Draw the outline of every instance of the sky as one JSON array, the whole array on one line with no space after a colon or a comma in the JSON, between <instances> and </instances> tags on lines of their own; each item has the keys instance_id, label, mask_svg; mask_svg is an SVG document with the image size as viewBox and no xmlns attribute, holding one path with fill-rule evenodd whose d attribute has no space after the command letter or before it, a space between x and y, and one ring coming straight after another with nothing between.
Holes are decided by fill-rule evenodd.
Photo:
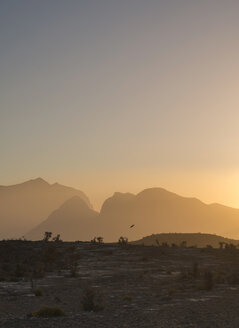
<instances>
[{"instance_id":1,"label":"sky","mask_svg":"<svg viewBox=\"0 0 239 328\"><path fill-rule=\"evenodd\" d=\"M99 209L103 201L116 191L136 193L148 187L162 187L185 196L195 196L208 203L217 202L239 208L239 59L239 0L77 0L0 0L0 185L10 185L40 176L51 183L57 182L81 189L89 196L95 208Z\"/></svg>"}]
</instances>

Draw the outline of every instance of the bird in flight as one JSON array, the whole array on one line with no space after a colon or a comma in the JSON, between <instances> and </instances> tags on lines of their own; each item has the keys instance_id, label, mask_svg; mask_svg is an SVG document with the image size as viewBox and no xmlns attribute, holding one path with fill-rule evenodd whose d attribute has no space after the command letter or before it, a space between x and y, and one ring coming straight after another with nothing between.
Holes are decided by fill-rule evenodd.
<instances>
[{"instance_id":1,"label":"bird in flight","mask_svg":"<svg viewBox=\"0 0 239 328\"><path fill-rule=\"evenodd\" d=\"M134 224L133 224L129 227L132 228L136 225Z\"/></svg>"}]
</instances>

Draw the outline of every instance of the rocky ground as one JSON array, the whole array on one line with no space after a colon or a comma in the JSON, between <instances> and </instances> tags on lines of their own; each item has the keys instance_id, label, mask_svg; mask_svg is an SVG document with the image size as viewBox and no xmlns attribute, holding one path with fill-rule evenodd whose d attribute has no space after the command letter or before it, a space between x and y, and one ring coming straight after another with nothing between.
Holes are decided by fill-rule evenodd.
<instances>
[{"instance_id":1,"label":"rocky ground","mask_svg":"<svg viewBox=\"0 0 239 328\"><path fill-rule=\"evenodd\" d=\"M178 328L199 327L239 327L239 249L203 249L178 247L122 246L116 244L68 243L37 243L8 241L4 243L0 241L1 265L0 300L0 328L36 328L75 327L90 328L97 327L101 328L146 327ZM36 312L42 305L53 306L63 311L64 316L54 317L36 317ZM26 257L31 258L31 253L34 266L32 270L27 267ZM25 264L25 272L21 273L19 267L21 263ZM57 251L50 251L51 256L45 256L53 247Z\"/></svg>"}]
</instances>

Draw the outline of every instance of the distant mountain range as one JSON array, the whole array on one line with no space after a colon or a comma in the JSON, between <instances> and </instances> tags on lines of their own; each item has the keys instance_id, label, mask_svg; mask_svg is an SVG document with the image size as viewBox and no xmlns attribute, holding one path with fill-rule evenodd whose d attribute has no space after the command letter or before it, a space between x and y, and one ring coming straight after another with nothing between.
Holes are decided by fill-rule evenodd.
<instances>
[{"instance_id":1,"label":"distant mountain range","mask_svg":"<svg viewBox=\"0 0 239 328\"><path fill-rule=\"evenodd\" d=\"M22 184L8 187L0 187L0 238L9 238L24 235L31 240L41 239L45 231L51 231L55 234L60 234L64 240L89 240L96 236L102 235L105 241L117 241L120 236L124 236L132 240L139 240L145 236L160 233L198 233L198 232L221 235L231 238L239 239L239 210L218 204L212 204L208 205L195 198L185 198L161 188L153 188L144 190L136 195L128 193L116 193L105 201L99 214L93 210L88 198L82 191L56 184L51 185L40 178Z\"/></svg>"},{"instance_id":2,"label":"distant mountain range","mask_svg":"<svg viewBox=\"0 0 239 328\"><path fill-rule=\"evenodd\" d=\"M179 232L183 233L202 232L222 235L228 237L235 238L239 238L239 209L232 208L217 204L212 204L208 205L195 198L185 198L161 188L151 188L143 191L136 195L130 194L115 193L112 197L106 200L102 207L100 214L101 225L103 229L101 233L108 240L116 240L119 235L127 236L131 240L136 240L148 235L155 233L167 232ZM136 224L132 229L128 228L132 224Z\"/></svg>"},{"instance_id":3,"label":"distant mountain range","mask_svg":"<svg viewBox=\"0 0 239 328\"><path fill-rule=\"evenodd\" d=\"M206 247L210 245L214 248L218 248L220 246L219 243L232 244L238 247L239 243L239 240L231 239L216 235L212 234L198 233L163 233L159 234L154 234L145 237L137 241L131 243L137 245L153 246L157 246L166 243L170 246L174 245L178 246L182 246L186 242L187 247L191 247L195 246L199 248Z\"/></svg>"},{"instance_id":4,"label":"distant mountain range","mask_svg":"<svg viewBox=\"0 0 239 328\"><path fill-rule=\"evenodd\" d=\"M92 207L86 195L81 191L55 183L56 184L50 184L40 178L39 178L19 184L10 186L0 186L0 238L5 238L20 237L32 228L47 218L50 213L61 206L63 202L74 196L79 196L91 209Z\"/></svg>"},{"instance_id":5,"label":"distant mountain range","mask_svg":"<svg viewBox=\"0 0 239 328\"><path fill-rule=\"evenodd\" d=\"M42 239L44 232L49 231L55 234L60 234L63 240L88 240L97 233L96 228L99 214L87 206L87 205L79 196L75 196L68 200L56 210L52 212L46 220L41 223L27 234L24 236L28 239L37 240Z\"/></svg>"}]
</instances>

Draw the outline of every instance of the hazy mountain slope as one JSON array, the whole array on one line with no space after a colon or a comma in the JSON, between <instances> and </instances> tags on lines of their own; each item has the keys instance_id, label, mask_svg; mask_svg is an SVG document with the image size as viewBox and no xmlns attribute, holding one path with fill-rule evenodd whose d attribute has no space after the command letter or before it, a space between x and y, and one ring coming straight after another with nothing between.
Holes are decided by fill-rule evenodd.
<instances>
[{"instance_id":1,"label":"hazy mountain slope","mask_svg":"<svg viewBox=\"0 0 239 328\"><path fill-rule=\"evenodd\" d=\"M52 211L56 209L68 199L74 196L78 196L81 198L91 207L90 203L86 195L81 191L58 184L50 184L40 178L28 181L17 185L9 186L0 186L0 238L4 238L19 237L44 220Z\"/></svg>"},{"instance_id":2,"label":"hazy mountain slope","mask_svg":"<svg viewBox=\"0 0 239 328\"><path fill-rule=\"evenodd\" d=\"M131 242L134 244L144 244L145 246L158 245L157 241L161 244L167 242L169 245L174 244L179 246L182 242L186 241L187 242L187 246L196 246L200 248L205 247L208 245L210 245L215 248L219 248L219 242L224 242L224 243L237 245L239 244L239 240L224 238L224 237L212 234L190 233L162 233L160 234L155 234L148 236L145 237L137 241Z\"/></svg>"},{"instance_id":3,"label":"hazy mountain slope","mask_svg":"<svg viewBox=\"0 0 239 328\"><path fill-rule=\"evenodd\" d=\"M48 219L26 235L29 238L40 239L45 231L50 231L61 234L65 240L89 240L96 235L100 235L104 237L105 241L117 241L120 236L125 236L132 240L136 240L148 235L165 232L195 233L199 232L206 233L217 234L232 238L239 238L239 210L217 204L207 205L194 198L185 198L160 188L152 188L143 191L136 195L128 193L124 194L120 193L116 193L105 201L99 215L86 206L82 206L82 201L76 198L66 203L48 217ZM132 224L136 224L133 228L129 228Z\"/></svg>"},{"instance_id":4,"label":"hazy mountain slope","mask_svg":"<svg viewBox=\"0 0 239 328\"><path fill-rule=\"evenodd\" d=\"M83 241L92 239L97 233L98 219L99 214L97 212L89 208L85 202L80 198L80 197L76 196L68 200L58 209L53 212L46 220L36 227L31 231L25 235L27 239L36 240L40 240L43 236L45 231L49 231L53 233L53 235L60 234L63 240L81 240Z\"/></svg>"},{"instance_id":5,"label":"hazy mountain slope","mask_svg":"<svg viewBox=\"0 0 239 328\"><path fill-rule=\"evenodd\" d=\"M117 240L120 235L126 236L131 240L139 239L146 235L163 232L196 232L215 233L233 238L239 238L239 210L217 204L207 205L194 198L186 198L167 191L161 188L152 188L143 191L136 195L116 193L103 204L100 216L102 230L101 234L109 241ZM135 228L129 229L130 224L135 224Z\"/></svg>"}]
</instances>

